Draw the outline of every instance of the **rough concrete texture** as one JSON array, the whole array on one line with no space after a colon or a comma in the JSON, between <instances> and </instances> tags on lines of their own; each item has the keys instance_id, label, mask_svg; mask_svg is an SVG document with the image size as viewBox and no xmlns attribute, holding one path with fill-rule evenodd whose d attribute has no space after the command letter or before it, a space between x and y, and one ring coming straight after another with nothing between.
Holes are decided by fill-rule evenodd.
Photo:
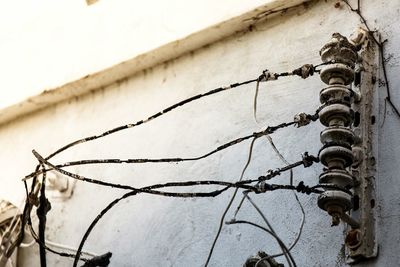
<instances>
[{"instance_id":1,"label":"rough concrete texture","mask_svg":"<svg viewBox=\"0 0 400 267\"><path fill-rule=\"evenodd\" d=\"M36 162L30 152L33 148L46 155L69 141L141 119L187 97L230 83L256 77L266 68L277 72L290 70L305 63L319 63L319 48L327 42L334 31L348 36L359 24L359 18L342 5L335 9L335 1L318 1L259 24L249 32L237 35L136 75L95 93L62 103L3 126L0 130L2 171L1 181L8 191L21 195L23 186L19 178L33 170ZM306 80L299 78L287 78L261 85L258 110L259 126L252 117L254 85L249 85L202 99L140 127L115 134L106 138L78 146L53 159L53 163L79 159L194 156L202 154L232 139L249 134L266 126L290 120L299 112L313 113L318 106L319 90L324 86L317 75ZM120 202L95 228L84 249L102 254L108 251L113 252L111 266L203 266L218 226L220 216L233 192L211 199L175 199L142 195ZM400 123L390 107L384 108L385 87L377 87L381 99L377 123L383 124L379 131L377 191L378 229L380 251L376 260L358 266L397 266L400 261L398 246L400 239L399 222L400 216L398 167L400 163L398 152ZM98 179L140 186L163 182L205 179L237 180L247 158L249 141L202 160L183 164L150 164L70 167L71 171ZM64 202L53 202L53 208L48 215L47 238L52 241L77 246L88 225L106 204L125 192L78 182L72 198ZM316 206L316 196L300 195L300 199L305 207L306 221L300 241L292 251L298 266L346 266L343 254L343 227L330 228L330 218ZM241 266L248 256L262 250L274 254L280 250L273 239L258 229L245 225L224 226L209 266ZM362 1L363 12L373 28L378 28L388 40L386 47L389 80L392 88L392 102L400 104L399 85L399 42L400 30L397 26L400 4L396 1L370 1ZM288 244L294 239L300 223L301 214L292 192L278 192L253 196L255 200L270 220L279 236ZM306 127L297 129L293 127L281 130L272 136L277 146L290 162L297 161L304 150L316 155L320 147L319 134L322 127L318 122ZM252 178L265 173L267 169L283 165L264 137L256 141L252 161L244 177ZM322 166L317 165L307 169L299 168L295 170L295 182L302 180L311 185L316 183ZM28 249L19 249L19 266L39 266L38 250L36 246ZM246 201L238 217L260 223L261 219ZM48 266L71 266L71 261L48 253ZM274 183L285 183L289 179L287 174L275 178ZM232 219L232 210L226 217Z\"/></svg>"}]
</instances>

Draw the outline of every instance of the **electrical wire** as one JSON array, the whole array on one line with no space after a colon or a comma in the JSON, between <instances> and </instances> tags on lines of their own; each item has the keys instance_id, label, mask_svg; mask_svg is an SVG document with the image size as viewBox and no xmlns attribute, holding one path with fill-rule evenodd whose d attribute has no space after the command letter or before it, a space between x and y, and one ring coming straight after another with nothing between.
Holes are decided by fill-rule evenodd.
<instances>
[{"instance_id":1,"label":"electrical wire","mask_svg":"<svg viewBox=\"0 0 400 267\"><path fill-rule=\"evenodd\" d=\"M270 81L272 80L276 80L280 77L285 76L289 76L296 75L301 77L305 79L311 76L316 72L319 72L316 68L325 64L326 63L322 63L315 66L311 64L306 64L290 72L281 73L279 74L273 73L267 70L264 70L262 75L257 79L256 85L253 103L253 116L255 120L256 123L258 123L257 118L257 102L259 91L260 82Z\"/></svg>"},{"instance_id":2,"label":"electrical wire","mask_svg":"<svg viewBox=\"0 0 400 267\"><path fill-rule=\"evenodd\" d=\"M76 264L79 259L80 255L80 254L87 239L91 232L95 226L106 213L110 210L118 203L122 200L136 195L142 192L138 191L131 191L116 199L109 203L99 214L91 223L83 236L77 251L75 260ZM288 188L283 185L271 185L271 191L279 189L299 190L296 188L298 187ZM142 190L157 187L161 187L161 185L152 185L154 186L150 186L142 188L141 187ZM313 193L323 193L320 191L306 187L309 188L312 192ZM240 182L237 183L242 183L246 181L242 181ZM251 181L252 180L247 180L247 181ZM73 266L76 267L76 265Z\"/></svg>"},{"instance_id":3,"label":"electrical wire","mask_svg":"<svg viewBox=\"0 0 400 267\"><path fill-rule=\"evenodd\" d=\"M29 225L33 236L40 246L41 263L42 267L46 266L45 249L52 251L45 244L46 240L44 236L47 207L49 207L49 203L45 196L45 174L49 169L44 169L40 170L40 166L46 165L61 173L83 181L116 188L132 190L129 194L147 193L171 197L214 197L232 187L236 188L236 193L239 188L254 191L264 192L269 190L286 189L295 190L295 187L290 188L279 185L271 185L264 182L278 175L282 172L301 165L294 164L272 171L265 176L260 177L256 180L249 180L245 183L251 183L255 181L262 182L262 188L258 188L241 183L231 183L215 181L203 181L177 182L155 185L144 188L135 188L131 186L122 185L105 182L89 178L60 169L67 166L58 167L47 161L54 156L76 145L101 138L119 131L135 127L148 122L161 116L179 107L198 99L230 89L250 83L275 79L286 76L295 75L304 77L304 71L308 71L310 76L316 69L312 65L307 64L291 72L277 73L268 73L271 77L266 77L266 71L256 79L249 80L239 83L235 83L225 87L220 87L205 93L194 96L179 102L143 120L111 129L98 135L91 136L77 140L66 145L44 158L35 151L33 151L35 157L39 160L39 164L36 168L35 172L27 178L33 178L30 192L29 194L25 178L24 183L27 195L26 203L21 221L23 227L27 224ZM221 185L226 186L222 189L210 192L182 193L158 191L153 189L157 188L181 186L206 185L206 184ZM42 187L40 197L40 204L38 209L39 223L39 239L34 232L31 222L30 214L33 207L32 202L32 197L36 197L34 193L34 189L37 184L37 174L43 174L42 180ZM274 127L269 127L262 132L245 137L245 139L238 139L219 147L210 153L212 154L248 139L254 138L254 140L263 135L270 134L279 128L283 128L297 123L295 121L288 123L284 123ZM182 161L181 157L170 159L139 159L133 159L131 163L158 162L167 162ZM99 162L102 160L92 160L76 162L71 163L78 165L84 164L107 163L123 163L111 158L110 162ZM23 238L23 231L21 231L16 242L12 245L20 244ZM76 265L81 253L82 248L78 249L75 259L74 267ZM303 185L303 192L305 189L314 193L320 192L315 189L313 190ZM200 157L185 159L187 160L197 160L208 155L208 153ZM310 115L314 121L318 114ZM103 256L111 257L111 253ZM298 185L297 190L301 187Z\"/></svg>"},{"instance_id":4,"label":"electrical wire","mask_svg":"<svg viewBox=\"0 0 400 267\"><path fill-rule=\"evenodd\" d=\"M50 208L50 205L47 199L45 194L46 180L46 174L45 171L42 175L42 182L39 201L40 201L39 206L37 210L37 215L39 219L39 241L43 245L39 247L40 261L41 267L46 267L47 265L46 260L45 237L46 219L46 215ZM44 168L44 165L42 165L42 168Z\"/></svg>"},{"instance_id":5,"label":"electrical wire","mask_svg":"<svg viewBox=\"0 0 400 267\"><path fill-rule=\"evenodd\" d=\"M289 252L296 245L299 239L304 225L305 219L305 214L303 206L301 204L300 208L302 212L302 218L301 222L300 229L295 239L289 248ZM246 195L248 198L248 192L245 191L243 196L235 212L234 216L232 220L235 221L238 213L243 203L243 201L246 199ZM256 205L253 201L251 203L256 209L260 214L269 227L271 228L271 226L266 218L266 217ZM275 254L274 255L263 258L258 261L255 267L257 267L257 264L269 258L272 258L280 256L285 255L285 252L281 253ZM297 195L294 196L298 199ZM292 176L292 172L291 170L291 174Z\"/></svg>"},{"instance_id":6,"label":"electrical wire","mask_svg":"<svg viewBox=\"0 0 400 267\"><path fill-rule=\"evenodd\" d=\"M149 122L175 109L198 99L208 96L237 87L251 83L256 82L258 78L254 79L251 79L243 82L235 83L229 85L224 87L220 87L209 91L208 92L199 94L188 98L172 105L168 107L163 110L152 115L145 119L129 124L117 127L102 133L98 135L91 136L77 140L66 145L57 150L45 158L49 159L62 152L76 145L101 138L114 133L118 132L122 130L129 129Z\"/></svg>"},{"instance_id":7,"label":"electrical wire","mask_svg":"<svg viewBox=\"0 0 400 267\"><path fill-rule=\"evenodd\" d=\"M262 218L269 228L269 229L275 236L279 236L277 234L268 220L264 214L261 210L255 203L248 195L248 193L244 194L244 195L251 204L259 214ZM292 266L292 261L289 259L294 257L289 257L288 253L290 253L290 251L289 249L285 250L286 247L283 247L278 241L278 243L282 250L282 253L285 257L289 266ZM258 262L256 265L257 266Z\"/></svg>"},{"instance_id":8,"label":"electrical wire","mask_svg":"<svg viewBox=\"0 0 400 267\"><path fill-rule=\"evenodd\" d=\"M253 116L256 123L258 123L257 116L257 102L258 98L259 90L260 81L257 81L255 89L253 104Z\"/></svg>"},{"instance_id":9,"label":"electrical wire","mask_svg":"<svg viewBox=\"0 0 400 267\"><path fill-rule=\"evenodd\" d=\"M38 237L33 228L30 214L32 210L33 206L32 202L36 198L40 188L38 184L32 181L31 192L29 192L28 187L26 181L24 181L24 185L26 194L26 204L23 213L21 217L21 221L25 221L25 225L27 225L30 231L33 238L39 245L39 246L44 248L48 251L62 257L68 257L72 258L75 257L75 254L66 253L64 252L60 252L50 248L46 245L41 242ZM23 223L21 223L21 229L19 233L17 241L12 244L12 246L17 246L22 243L22 239L24 238L24 233L25 233L24 229L25 227ZM12 256L9 254L12 253L13 249L9 249L6 256L8 257ZM79 259L85 262L89 259L83 258Z\"/></svg>"},{"instance_id":10,"label":"electrical wire","mask_svg":"<svg viewBox=\"0 0 400 267\"><path fill-rule=\"evenodd\" d=\"M283 172L287 171L299 166L310 167L315 162L319 162L319 159L305 152L302 160L274 170L268 170L266 175L260 176L256 179L241 181L234 183L214 180L177 182L172 182L161 184L157 184L147 187L141 188L137 188L127 185L116 184L102 181L90 178L60 169L41 157L36 151L35 156L44 164L49 165L57 171L70 177L76 179L91 183L108 186L121 189L126 189L139 192L165 196L170 197L210 197L218 195L231 187L240 188L260 192L271 191L279 189L296 190L300 192L308 194L318 192L314 189L321 188L333 188L347 192L350 190L329 184L323 185L318 185L311 188L305 186L301 182L298 186L288 185L280 185L266 184L265 181L269 180L279 175ZM226 186L226 188L206 193L181 193L157 191L153 189L168 187L187 186L192 186L195 185L219 185ZM259 182L260 187L257 188L247 185L248 183Z\"/></svg>"},{"instance_id":11,"label":"electrical wire","mask_svg":"<svg viewBox=\"0 0 400 267\"><path fill-rule=\"evenodd\" d=\"M289 253L296 245L299 240L304 226L305 220L305 212L303 207L301 204L300 208L302 213L302 217L300 225L300 228L297 235L295 239L289 247L288 249ZM285 252L283 252L281 253L275 254L261 259L257 262L255 267L257 267L259 263L260 263L269 258L273 258L281 256L285 254ZM252 201L251 201L250 197L246 194L246 196L262 217L267 221L265 216L262 212L260 208L258 208L256 204ZM295 196L298 200L298 197L295 193Z\"/></svg>"},{"instance_id":12,"label":"electrical wire","mask_svg":"<svg viewBox=\"0 0 400 267\"><path fill-rule=\"evenodd\" d=\"M57 150L51 154L46 158L47 160L64 151L76 145L100 138L122 130L132 128L148 122L179 107L198 99L230 89L247 84L254 82L258 80L258 79L249 80L239 83L235 83L225 87L220 87L202 94L199 94L192 97L186 99L168 107L162 111L155 114L151 116L146 119L138 121L134 123L118 127L107 131L99 135L96 135L77 140L66 145ZM22 227L26 226L27 220L26 214L30 214L32 207L28 200L24 208L24 213L22 223ZM20 242L21 244L23 237L23 232L22 230L20 236L19 234L18 242L12 246L13 250ZM36 184L36 179L37 175L34 175L32 185L31 192L33 192L33 189ZM37 173L39 169L40 165L37 165L35 172ZM29 197L28 191L27 196ZM27 186L25 182L25 187Z\"/></svg>"},{"instance_id":13,"label":"electrical wire","mask_svg":"<svg viewBox=\"0 0 400 267\"><path fill-rule=\"evenodd\" d=\"M272 137L269 135L265 135L266 138L276 154L280 159L283 163L288 165L289 163L278 149L273 141ZM293 173L290 173L290 184L293 185Z\"/></svg>"},{"instance_id":14,"label":"electrical wire","mask_svg":"<svg viewBox=\"0 0 400 267\"><path fill-rule=\"evenodd\" d=\"M37 184L37 176L36 174L33 178L30 191L28 190L28 186L26 181L23 181L26 194L26 198L24 208L21 217L21 228L19 232L16 240L11 244L6 253L6 257L10 257L12 254L15 248L23 241L25 232L23 229L24 229L26 225L31 223L31 217L30 215L34 204L37 199L37 194L39 193L40 187L38 182ZM41 165L40 163L36 168L36 172L40 169Z\"/></svg>"},{"instance_id":15,"label":"electrical wire","mask_svg":"<svg viewBox=\"0 0 400 267\"><path fill-rule=\"evenodd\" d=\"M303 164L306 167L311 166L312 162L316 162L320 161L316 158L311 156L308 160L302 161L297 162L292 164L289 164L285 167L274 171L270 170L267 176L260 176L258 181L261 182L268 180L278 175L283 171L291 170L293 168L299 166ZM223 223L226 215L232 204L237 193L237 189L233 195L222 215L217 233L215 237L206 260L205 267L207 267L211 258L213 252L217 241L221 232ZM245 165L239 180L240 181L242 180L244 173L248 166L250 162L253 148L253 143L251 143L248 159ZM300 187L296 187L292 186L292 189L295 190L299 189ZM266 190L275 190L274 188L270 187ZM305 158L307 158L309 154L305 153ZM242 200L239 205L240 207L243 200ZM239 211L237 210L235 214ZM261 184L264 185L264 183Z\"/></svg>"},{"instance_id":16,"label":"electrical wire","mask_svg":"<svg viewBox=\"0 0 400 267\"><path fill-rule=\"evenodd\" d=\"M77 251L77 249L71 246L55 242L46 239L46 245L52 247L68 250L76 253ZM34 239L32 239L32 241L28 243L21 243L19 246L19 248L27 248L31 247L36 244L36 240ZM94 257L98 256L99 254L88 251L82 251L81 253L89 256Z\"/></svg>"},{"instance_id":17,"label":"electrical wire","mask_svg":"<svg viewBox=\"0 0 400 267\"><path fill-rule=\"evenodd\" d=\"M223 222L226 214L229 208L232 203L235 196L237 194L238 188L236 188L230 201L221 219L218 232L215 238L211 249L205 266L207 266L212 254L212 252L216 243L222 228ZM88 230L90 229L89 233L94 226L101 217L110 209L117 203L121 200L127 197L132 196L129 193L120 198L115 200L111 203L101 212L101 216L96 217L97 221L95 220L90 226ZM246 162L245 166L242 171L239 181L239 182L242 181L245 172L250 163L254 144L257 138L258 137L253 137L253 139L250 144L249 152L247 161Z\"/></svg>"},{"instance_id":18,"label":"electrical wire","mask_svg":"<svg viewBox=\"0 0 400 267\"><path fill-rule=\"evenodd\" d=\"M24 243L22 242L19 246L19 248L27 248L32 247L35 243L36 245L36 240L33 239L30 243ZM48 240L46 240L46 243L48 243Z\"/></svg>"},{"instance_id":19,"label":"electrical wire","mask_svg":"<svg viewBox=\"0 0 400 267\"><path fill-rule=\"evenodd\" d=\"M243 220L236 220L232 221L226 223L228 224L247 224L253 226L262 230L266 232L270 235L274 237L279 244L283 247L293 265L293 267L297 267L297 266L288 249L286 246L279 237L274 234L273 232L266 228L260 225L249 221Z\"/></svg>"},{"instance_id":20,"label":"electrical wire","mask_svg":"<svg viewBox=\"0 0 400 267\"><path fill-rule=\"evenodd\" d=\"M231 187L234 187L246 189L255 190L254 187L246 186L245 183L249 183L257 181L263 181L268 180L275 176L279 175L282 171L286 171L301 165L310 166L315 159L315 157L309 156L300 161L276 170L270 172L265 176L261 176L257 179L242 181L236 183L232 183L217 181L203 181L177 182L155 185L145 188L137 188L109 183L88 178L80 175L74 174L58 168L50 163L34 151L35 155L41 163L49 166L60 172L73 178L93 183L125 189L131 189L132 191L122 198L120 200L131 195L135 195L138 193L148 193L172 197L212 197L217 196ZM203 192L195 193L179 193L156 191L151 189L174 186L183 186L202 185L205 184L209 185L212 184L225 185L226 187L222 189L204 193ZM268 190L285 189L298 190L298 187L289 187L285 185L271 185L263 183L262 193ZM79 247L75 257L75 262L78 262L83 245L88 235L93 227L101 217L93 223L86 233ZM104 213L113 207L113 206L120 201L118 200L113 202L105 209ZM303 192L311 193L310 189L308 187L308 191Z\"/></svg>"},{"instance_id":21,"label":"electrical wire","mask_svg":"<svg viewBox=\"0 0 400 267\"><path fill-rule=\"evenodd\" d=\"M246 184L254 182L254 180L250 180L242 182L233 183L221 181L214 181L210 180L202 181L175 182L154 185L149 187L143 188L136 188L128 185L124 185L106 182L90 178L84 177L84 176L69 172L62 169L58 168L46 160L42 157L35 151L35 156L44 164L48 165L53 168L57 171L72 178L87 182L110 187L129 190L145 193L167 196L178 197L208 197L215 196L221 193L226 190L230 187L238 187L238 188L254 190L254 187L246 185ZM194 185L219 185L226 186L224 189L220 190L213 191L209 193L184 193L166 192L153 190L153 189L166 187L187 186L192 186Z\"/></svg>"},{"instance_id":22,"label":"electrical wire","mask_svg":"<svg viewBox=\"0 0 400 267\"><path fill-rule=\"evenodd\" d=\"M237 194L238 190L239 189L236 189L233 194L226 207L220 219L218 229L210 249L204 266L207 267L210 261L215 247L221 233L225 219L225 217L229 210ZM241 174L238 181L242 181L245 173L251 161L254 145L254 144L257 139L255 136L250 144L247 160L241 172Z\"/></svg>"},{"instance_id":23,"label":"electrical wire","mask_svg":"<svg viewBox=\"0 0 400 267\"><path fill-rule=\"evenodd\" d=\"M234 215L234 219L232 220L235 220L238 213L242 205L245 198L247 198L253 206L259 213L271 230L274 232L271 226L266 217L253 201L251 199L248 195L249 194L245 193L242 198L242 199L239 204ZM294 241L290 246L289 251L295 246L300 238L304 226L305 220L305 212L303 207L296 193L294 193L295 198L299 206L302 213L302 217L300 227L297 235ZM277 155L285 164L289 164L289 163L278 149L274 143L271 136L267 135L266 136L271 146ZM260 263L269 258L277 257L285 254L284 251L283 253L277 254L263 258L261 259L257 262L255 267L257 267ZM290 173L290 185L293 185L293 171L291 168Z\"/></svg>"},{"instance_id":24,"label":"electrical wire","mask_svg":"<svg viewBox=\"0 0 400 267\"><path fill-rule=\"evenodd\" d=\"M28 226L30 230L31 234L31 235L34 239L39 245L39 247L42 247L48 251L59 256L64 257L71 258L75 258L76 255L74 254L63 252L58 251L51 248L41 242L38 237L36 233L33 228L32 224L28 222ZM89 260L90 259L84 258L80 258L80 260L85 262Z\"/></svg>"},{"instance_id":25,"label":"electrical wire","mask_svg":"<svg viewBox=\"0 0 400 267\"><path fill-rule=\"evenodd\" d=\"M23 214L24 215L20 216L20 221L26 220L32 235L33 241L38 243L40 247L48 251L58 255L62 257L75 257L75 254L71 254L57 251L48 247L47 245L40 241L32 226L30 215L33 206L30 204L29 205L25 205ZM25 233L22 226L16 241L11 244L11 245L7 250L5 256L10 260L15 247L21 244L25 245L25 247L33 245L31 243L27 244L23 244L21 238L23 239ZM28 188L26 182L24 182L27 200L26 203L31 203L29 202L33 200L33 195L35 195L39 192L38 188L41 186L32 185L31 189L31 193L29 193ZM70 248L57 243L51 242L50 244L66 249ZM85 262L89 262L90 260L85 258L81 258L81 260ZM11 231L13 232L16 230L14 226ZM15 225L19 224L17 219L16 221ZM89 253L83 252L84 255Z\"/></svg>"},{"instance_id":26,"label":"electrical wire","mask_svg":"<svg viewBox=\"0 0 400 267\"><path fill-rule=\"evenodd\" d=\"M308 75L312 75L314 71L315 67L311 64L306 64L298 68L297 68L290 72L274 73L268 71L264 71L258 78L247 80L243 82L234 83L227 86L217 88L204 93L193 96L179 102L168 107L161 111L156 113L145 119L129 124L117 127L102 133L103 134L95 135L91 136L74 141L62 147L51 154L45 159L49 159L71 147L83 143L101 138L119 131L135 127L144 124L161 116L175 109L198 99L231 89L241 86L259 81L264 81L275 80L279 77L284 77L289 76L296 75L300 76L304 78L305 73L308 72ZM316 66L322 66L320 64Z\"/></svg>"},{"instance_id":27,"label":"electrical wire","mask_svg":"<svg viewBox=\"0 0 400 267\"><path fill-rule=\"evenodd\" d=\"M302 213L302 217L299 230L297 235L295 239L289 247L288 250L290 251L295 247L299 240L301 236L302 231L304 226L305 220L305 213L304 209L302 205L300 205L300 208ZM267 257L261 259L257 262L255 267L258 267L258 264L267 259L270 257L272 258L280 256L282 256L282 253L278 253L280 254L277 254ZM298 198L297 194L294 194L299 203L300 201Z\"/></svg>"},{"instance_id":28,"label":"electrical wire","mask_svg":"<svg viewBox=\"0 0 400 267\"><path fill-rule=\"evenodd\" d=\"M300 238L302 233L305 221L305 213L304 208L297 195L293 190L293 194L298 204L302 214L302 217L300 227L297 235L294 241L290 246L289 251L296 245ZM266 137L270 144L273 149L282 162L286 164L290 164L289 163L279 150L273 141L272 137L268 135L266 135ZM290 185L293 185L293 170L290 170ZM262 262L263 259L262 259L258 262ZM257 267L258 263L257 262L256 267Z\"/></svg>"},{"instance_id":29,"label":"electrical wire","mask_svg":"<svg viewBox=\"0 0 400 267\"><path fill-rule=\"evenodd\" d=\"M78 165L93 164L120 164L125 163L129 164L148 163L170 163L175 162L194 161L198 160L203 159L216 153L247 140L253 138L258 138L265 135L269 135L281 129L294 125L298 124L298 120L294 120L289 122L284 122L274 126L267 126L264 130L253 133L230 141L217 147L217 148L200 156L195 157L183 158L176 157L172 158L146 159L145 158L139 159L96 159L75 161L63 163L51 168L42 170L39 169L23 178L24 181L34 177L44 172L50 171L55 169L55 167L59 168L74 166ZM318 109L314 115L307 114L305 115L314 118L318 117ZM38 158L36 154L37 152L33 149L33 154ZM42 161L49 159L41 156Z\"/></svg>"},{"instance_id":30,"label":"electrical wire","mask_svg":"<svg viewBox=\"0 0 400 267\"><path fill-rule=\"evenodd\" d=\"M138 191L131 191L114 200L107 205L96 217L89 226L82 238L76 254L74 263L74 267L76 267L77 262L79 261L81 252L86 241L92 231L96 225L109 210L110 210L117 204L122 200L136 195L140 193L142 193ZM278 188L282 185L272 185L277 189L283 189L296 190L296 187L292 188L286 188L284 185L282 188ZM140 189L152 188L155 186L149 186L147 187L142 188ZM313 190L313 193L320 193L322 192L318 191Z\"/></svg>"}]
</instances>

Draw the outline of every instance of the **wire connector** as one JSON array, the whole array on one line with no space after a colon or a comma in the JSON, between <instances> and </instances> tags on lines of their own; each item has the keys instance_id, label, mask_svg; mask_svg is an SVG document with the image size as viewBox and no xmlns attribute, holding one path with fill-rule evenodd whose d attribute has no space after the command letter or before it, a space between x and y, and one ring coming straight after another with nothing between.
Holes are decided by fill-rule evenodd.
<instances>
[{"instance_id":1,"label":"wire connector","mask_svg":"<svg viewBox=\"0 0 400 267\"><path fill-rule=\"evenodd\" d=\"M264 70L260 76L259 75L258 82L264 82L273 80L277 80L279 76L278 77L277 73L270 72L268 69Z\"/></svg>"},{"instance_id":2,"label":"wire connector","mask_svg":"<svg viewBox=\"0 0 400 267\"><path fill-rule=\"evenodd\" d=\"M108 252L104 254L99 256L94 257L91 259L85 262L85 264L81 267L106 267L108 266L110 262L110 258L112 257L112 253L110 252Z\"/></svg>"},{"instance_id":3,"label":"wire connector","mask_svg":"<svg viewBox=\"0 0 400 267\"><path fill-rule=\"evenodd\" d=\"M251 256L248 258L243 266L244 267L284 267L284 265L277 262L275 260L273 257L262 251L260 251L256 254L258 255Z\"/></svg>"},{"instance_id":4,"label":"wire connector","mask_svg":"<svg viewBox=\"0 0 400 267\"><path fill-rule=\"evenodd\" d=\"M269 184L263 181L264 182L261 182L255 186L256 190L253 192L257 193L255 194L264 193L268 191L281 190L293 190L298 192L301 193L309 195L309 194L314 193L321 194L323 191L316 189L322 186L319 185L310 187L310 186L305 185L303 181L300 181L298 185L297 186L291 185L273 184Z\"/></svg>"},{"instance_id":5,"label":"wire connector","mask_svg":"<svg viewBox=\"0 0 400 267\"><path fill-rule=\"evenodd\" d=\"M298 128L309 124L311 121L307 116L307 114L303 112L301 113L299 113L294 116L294 120L296 124L296 125Z\"/></svg>"},{"instance_id":6,"label":"wire connector","mask_svg":"<svg viewBox=\"0 0 400 267\"><path fill-rule=\"evenodd\" d=\"M305 126L311 123L311 121L315 121L318 120L318 115L312 115L303 112L296 114L294 117L294 121L298 129L299 127Z\"/></svg>"},{"instance_id":7,"label":"wire connector","mask_svg":"<svg viewBox=\"0 0 400 267\"><path fill-rule=\"evenodd\" d=\"M264 181L261 182L255 186L257 188L255 192L256 194L268 192L266 191L272 191L274 190L272 185L267 183Z\"/></svg>"},{"instance_id":8,"label":"wire connector","mask_svg":"<svg viewBox=\"0 0 400 267\"><path fill-rule=\"evenodd\" d=\"M305 185L303 181L301 181L296 187L296 191L300 193L303 193L309 195L312 193L313 193L313 189L308 186Z\"/></svg>"},{"instance_id":9,"label":"wire connector","mask_svg":"<svg viewBox=\"0 0 400 267\"><path fill-rule=\"evenodd\" d=\"M296 75L302 77L304 79L308 78L308 77L313 75L315 70L315 67L311 64L306 64L300 67L292 71L293 75Z\"/></svg>"},{"instance_id":10,"label":"wire connector","mask_svg":"<svg viewBox=\"0 0 400 267\"><path fill-rule=\"evenodd\" d=\"M319 158L312 155L308 155L308 152L304 152L303 156L302 154L303 159L303 163L304 167L307 167L305 168L312 166L314 162L317 163L319 162Z\"/></svg>"}]
</instances>

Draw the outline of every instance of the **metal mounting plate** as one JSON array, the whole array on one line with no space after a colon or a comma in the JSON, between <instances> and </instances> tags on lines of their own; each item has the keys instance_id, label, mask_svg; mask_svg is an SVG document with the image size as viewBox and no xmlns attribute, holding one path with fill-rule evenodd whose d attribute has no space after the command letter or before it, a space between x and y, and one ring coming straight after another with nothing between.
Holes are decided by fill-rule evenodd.
<instances>
[{"instance_id":1,"label":"metal mounting plate","mask_svg":"<svg viewBox=\"0 0 400 267\"><path fill-rule=\"evenodd\" d=\"M355 121L352 127L356 136L356 142L352 149L356 160L351 169L351 171L356 180L354 190L354 207L350 216L360 222L359 236L350 235L351 230L350 226L346 235L346 241L354 242L352 244L346 243L346 251L348 262L353 264L366 259L376 257L378 253L378 246L376 234L376 226L375 187L377 152L377 125L374 114L377 114L378 106L377 99L378 101L377 91L374 90L376 79L378 56L377 49L374 42L368 40L362 49L360 55L362 62L359 63L361 71L357 72L353 90L360 95L360 99L351 106L355 112Z\"/></svg>"}]
</instances>

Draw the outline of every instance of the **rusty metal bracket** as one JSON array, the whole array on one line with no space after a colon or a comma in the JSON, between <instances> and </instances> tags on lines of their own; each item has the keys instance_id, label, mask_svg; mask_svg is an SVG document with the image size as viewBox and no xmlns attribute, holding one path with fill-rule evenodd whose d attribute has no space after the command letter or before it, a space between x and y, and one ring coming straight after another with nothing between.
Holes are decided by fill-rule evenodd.
<instances>
[{"instance_id":1,"label":"rusty metal bracket","mask_svg":"<svg viewBox=\"0 0 400 267\"><path fill-rule=\"evenodd\" d=\"M354 159L352 166L350 168L351 173L355 180L354 183L353 207L350 213L350 218L360 223L358 227L348 225L345 238L347 261L348 263L353 264L366 259L376 257L378 253L378 245L376 233L376 208L375 189L376 169L378 137L377 132L378 125L374 115L378 113L378 102L377 90L374 90L376 81L378 54L374 42L367 39L361 49L359 58L361 59L356 68L355 79L353 85L353 91L360 97L351 105L354 112L354 121L351 127L355 135L355 141L352 148Z\"/></svg>"}]
</instances>

